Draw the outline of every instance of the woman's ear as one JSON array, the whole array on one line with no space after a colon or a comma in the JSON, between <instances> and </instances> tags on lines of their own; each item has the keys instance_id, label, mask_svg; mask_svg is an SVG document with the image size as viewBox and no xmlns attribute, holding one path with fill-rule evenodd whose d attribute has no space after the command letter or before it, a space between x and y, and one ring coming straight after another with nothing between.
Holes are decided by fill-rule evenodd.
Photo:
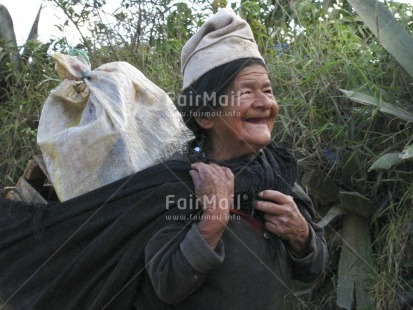
<instances>
[{"instance_id":1,"label":"woman's ear","mask_svg":"<svg viewBox=\"0 0 413 310\"><path fill-rule=\"evenodd\" d=\"M204 129L210 129L213 127L214 121L213 123L214 117L212 116L195 116L195 119L199 126L203 128Z\"/></svg>"}]
</instances>

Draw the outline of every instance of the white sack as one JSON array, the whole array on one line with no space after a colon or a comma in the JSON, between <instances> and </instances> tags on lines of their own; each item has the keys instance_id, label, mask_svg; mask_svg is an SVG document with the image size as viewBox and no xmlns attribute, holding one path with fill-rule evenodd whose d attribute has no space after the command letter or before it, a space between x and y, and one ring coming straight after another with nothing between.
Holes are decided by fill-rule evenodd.
<instances>
[{"instance_id":1,"label":"white sack","mask_svg":"<svg viewBox=\"0 0 413 310\"><path fill-rule=\"evenodd\" d=\"M95 189L155 164L168 157L182 146L189 139L189 134L175 106L166 93L149 80L136 68L125 62L116 62L105 64L92 71L82 58L59 54L55 54L59 76L66 79L48 96L42 110L38 131L37 141L43 155L51 181L60 200L64 201ZM80 79L86 76L83 83Z\"/></svg>"}]
</instances>

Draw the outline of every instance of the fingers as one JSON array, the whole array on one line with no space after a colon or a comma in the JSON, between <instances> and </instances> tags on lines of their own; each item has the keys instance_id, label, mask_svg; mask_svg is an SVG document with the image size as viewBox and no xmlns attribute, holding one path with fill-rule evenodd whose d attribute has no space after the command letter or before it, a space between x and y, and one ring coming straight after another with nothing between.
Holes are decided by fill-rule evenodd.
<instances>
[{"instance_id":1,"label":"fingers","mask_svg":"<svg viewBox=\"0 0 413 310\"><path fill-rule=\"evenodd\" d=\"M197 196L203 203L204 208L213 210L213 209L218 207L221 203L228 207L223 208L229 210L231 205L234 191L234 177L232 171L226 167L222 167L216 164L207 164L199 162L191 165L192 170L189 172L193 180L195 187L195 192Z\"/></svg>"},{"instance_id":2,"label":"fingers","mask_svg":"<svg viewBox=\"0 0 413 310\"><path fill-rule=\"evenodd\" d=\"M190 170L189 173L195 185L198 185L201 181L201 179L198 171L196 170Z\"/></svg>"},{"instance_id":3,"label":"fingers","mask_svg":"<svg viewBox=\"0 0 413 310\"><path fill-rule=\"evenodd\" d=\"M281 215L287 213L294 212L296 208L296 205L293 198L280 192L271 190L266 190L259 193L258 196L263 199L265 199L268 201L261 200L257 200L256 207L259 210L266 213L277 215Z\"/></svg>"},{"instance_id":4,"label":"fingers","mask_svg":"<svg viewBox=\"0 0 413 310\"><path fill-rule=\"evenodd\" d=\"M198 162L191 165L192 170L190 171L197 171L201 180L204 176L209 175L213 175L217 177L223 178L224 180L233 181L234 177L233 173L232 172L229 168L220 166L216 164L212 163L213 164L207 164L200 162ZM193 175L190 172L191 176Z\"/></svg>"},{"instance_id":5,"label":"fingers","mask_svg":"<svg viewBox=\"0 0 413 310\"><path fill-rule=\"evenodd\" d=\"M275 234L290 243L294 250L300 251L305 248L309 237L309 231L307 222L299 210L292 197L273 190L266 190L257 194L261 199L265 199L268 201L258 200L256 204L256 208L264 213L265 226L267 230Z\"/></svg>"},{"instance_id":6,"label":"fingers","mask_svg":"<svg viewBox=\"0 0 413 310\"><path fill-rule=\"evenodd\" d=\"M234 176L232 171L228 168L226 167L222 167L223 170L227 179L231 181L235 180L234 179Z\"/></svg>"},{"instance_id":7,"label":"fingers","mask_svg":"<svg viewBox=\"0 0 413 310\"><path fill-rule=\"evenodd\" d=\"M281 215L286 212L286 207L281 205L276 204L272 202L256 200L256 209L265 213L267 213L277 215Z\"/></svg>"},{"instance_id":8,"label":"fingers","mask_svg":"<svg viewBox=\"0 0 413 310\"><path fill-rule=\"evenodd\" d=\"M278 191L270 190L265 190L257 194L259 197L266 200L272 201L278 204L288 204L294 202L293 197L286 195Z\"/></svg>"}]
</instances>

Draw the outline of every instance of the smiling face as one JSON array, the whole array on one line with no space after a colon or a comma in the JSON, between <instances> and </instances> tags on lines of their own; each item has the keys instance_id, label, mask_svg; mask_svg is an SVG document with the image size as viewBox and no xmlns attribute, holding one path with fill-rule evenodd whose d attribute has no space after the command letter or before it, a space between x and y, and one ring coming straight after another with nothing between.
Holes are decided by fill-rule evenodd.
<instances>
[{"instance_id":1,"label":"smiling face","mask_svg":"<svg viewBox=\"0 0 413 310\"><path fill-rule=\"evenodd\" d=\"M217 160L225 160L256 152L269 143L271 139L271 133L276 115L278 114L278 106L272 92L271 84L266 69L260 65L251 65L246 67L237 74L228 92L227 97L226 104L218 110L218 115L213 117L198 117L197 120L200 126L207 130L207 155L211 158Z\"/></svg>"}]
</instances>

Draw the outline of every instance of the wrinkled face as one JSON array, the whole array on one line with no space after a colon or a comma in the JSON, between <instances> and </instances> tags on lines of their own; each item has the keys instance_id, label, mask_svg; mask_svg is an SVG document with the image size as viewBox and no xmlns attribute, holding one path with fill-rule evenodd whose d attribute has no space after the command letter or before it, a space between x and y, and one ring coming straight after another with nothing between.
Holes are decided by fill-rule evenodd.
<instances>
[{"instance_id":1,"label":"wrinkled face","mask_svg":"<svg viewBox=\"0 0 413 310\"><path fill-rule=\"evenodd\" d=\"M219 109L218 115L212 118L205 128L209 130L209 141L216 159L221 160L229 159L256 152L269 143L271 139L271 133L276 115L278 114L278 106L272 92L271 84L267 73L264 67L259 65L252 65L245 68L239 72L234 81L233 86L228 92L228 97L227 104Z\"/></svg>"}]
</instances>

